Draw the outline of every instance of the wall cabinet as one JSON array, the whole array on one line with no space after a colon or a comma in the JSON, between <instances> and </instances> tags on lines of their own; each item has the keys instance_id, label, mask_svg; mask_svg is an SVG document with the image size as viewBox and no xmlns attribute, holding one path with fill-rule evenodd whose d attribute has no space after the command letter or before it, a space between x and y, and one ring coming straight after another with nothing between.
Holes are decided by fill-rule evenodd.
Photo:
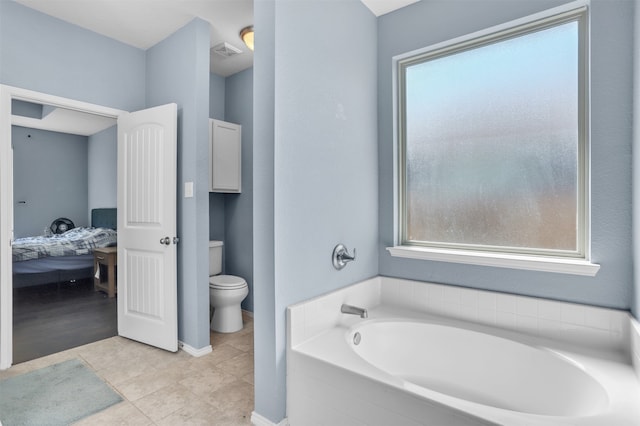
<instances>
[{"instance_id":1,"label":"wall cabinet","mask_svg":"<svg viewBox=\"0 0 640 426\"><path fill-rule=\"evenodd\" d=\"M241 193L241 125L236 124L214 119L210 119L209 162L209 177L210 185L209 192L237 193Z\"/></svg>"}]
</instances>

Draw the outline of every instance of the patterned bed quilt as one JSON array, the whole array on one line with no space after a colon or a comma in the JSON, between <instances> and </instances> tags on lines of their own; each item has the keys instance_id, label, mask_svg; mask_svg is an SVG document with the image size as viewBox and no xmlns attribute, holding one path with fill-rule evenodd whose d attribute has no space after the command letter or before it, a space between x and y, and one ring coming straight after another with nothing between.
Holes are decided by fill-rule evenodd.
<instances>
[{"instance_id":1,"label":"patterned bed quilt","mask_svg":"<svg viewBox=\"0 0 640 426\"><path fill-rule=\"evenodd\" d=\"M13 255L13 261L16 262L56 256L73 256L78 255L91 254L95 248L106 247L116 245L117 241L117 233L115 230L106 228L89 228L79 227L70 230L64 233L51 236L38 236L22 238L15 240L12 245Z\"/></svg>"}]
</instances>

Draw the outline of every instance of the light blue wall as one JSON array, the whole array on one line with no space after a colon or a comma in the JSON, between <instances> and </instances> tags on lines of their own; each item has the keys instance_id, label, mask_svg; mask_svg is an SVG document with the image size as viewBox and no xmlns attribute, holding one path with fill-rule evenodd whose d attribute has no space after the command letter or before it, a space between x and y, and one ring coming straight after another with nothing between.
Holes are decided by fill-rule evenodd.
<instances>
[{"instance_id":1,"label":"light blue wall","mask_svg":"<svg viewBox=\"0 0 640 426\"><path fill-rule=\"evenodd\" d=\"M392 66L393 56L537 12L566 2L533 0L516 2L494 1L471 2L462 0L420 2L379 18L378 35L378 64L380 189L379 270L381 275L421 280L624 309L629 309L632 289L631 220L631 148L632 74L633 10L631 1L593 0L591 8L591 83L592 227L592 260L602 266L595 278L568 275L392 258L384 248L393 245L393 199Z\"/></svg>"},{"instance_id":2,"label":"light blue wall","mask_svg":"<svg viewBox=\"0 0 640 426\"><path fill-rule=\"evenodd\" d=\"M0 18L0 83L125 110L136 110L144 107L145 93L145 55L143 51L38 12L12 1L0 0L2 7Z\"/></svg>"},{"instance_id":3,"label":"light blue wall","mask_svg":"<svg viewBox=\"0 0 640 426\"><path fill-rule=\"evenodd\" d=\"M88 184L89 192L88 197L89 211L95 208L108 208L117 206L117 126L113 126L93 135L88 137Z\"/></svg>"},{"instance_id":4,"label":"light blue wall","mask_svg":"<svg viewBox=\"0 0 640 426\"><path fill-rule=\"evenodd\" d=\"M11 103L11 111L12 115L16 115L38 119L43 119L43 105L34 103L17 100L13 99Z\"/></svg>"},{"instance_id":5,"label":"light blue wall","mask_svg":"<svg viewBox=\"0 0 640 426\"><path fill-rule=\"evenodd\" d=\"M14 228L15 238L38 235L43 235L44 228L50 225L53 220L59 217L70 218L76 226L88 226L88 211L87 158L88 146L87 137L27 128L12 125L12 142L14 146Z\"/></svg>"},{"instance_id":6,"label":"light blue wall","mask_svg":"<svg viewBox=\"0 0 640 426\"><path fill-rule=\"evenodd\" d=\"M284 2L255 2L254 13L257 37L254 61L254 226L255 366L256 412L276 423L285 416L285 348L286 344L285 311L290 304L322 294L378 274L377 238L378 175L377 166L376 101L376 19L359 0L332 2L317 0ZM359 259L338 273L331 264L331 252L337 243L345 243L350 249L357 248ZM356 49L341 49L346 38ZM313 33L316 37L299 37Z\"/></svg>"},{"instance_id":7,"label":"light blue wall","mask_svg":"<svg viewBox=\"0 0 640 426\"><path fill-rule=\"evenodd\" d=\"M634 20L634 39L633 64L634 68L633 79L633 99L634 103L633 116L634 125L633 128L633 146L632 153L633 177L632 181L633 197L633 249L634 277L633 295L631 303L632 312L636 318L640 318L640 125L640 20L640 8L636 2L633 18Z\"/></svg>"},{"instance_id":8,"label":"light blue wall","mask_svg":"<svg viewBox=\"0 0 640 426\"><path fill-rule=\"evenodd\" d=\"M196 349L207 347L210 343L209 326L208 250L209 196L207 184L209 163L208 157L209 75L209 24L200 19L195 19L169 37L147 51L146 102L147 108L172 102L178 103L178 175L177 208L179 244L178 249L178 335L180 340ZM184 182L194 182L194 198L184 198Z\"/></svg>"},{"instance_id":9,"label":"light blue wall","mask_svg":"<svg viewBox=\"0 0 640 426\"><path fill-rule=\"evenodd\" d=\"M243 309L253 312L253 154L253 69L251 68L225 78L211 74L210 85L210 117L235 123L242 125L242 194L209 193L209 239L224 241L223 273L240 276L246 280L250 289L249 294L242 304Z\"/></svg>"},{"instance_id":10,"label":"light blue wall","mask_svg":"<svg viewBox=\"0 0 640 426\"><path fill-rule=\"evenodd\" d=\"M209 239L214 240L225 241L225 195L221 193L209 193ZM226 78L211 73L209 90L210 94L209 99L209 117L215 119L224 120L225 116L225 98L226 94L225 90L226 82ZM224 271L224 261L223 263L223 273Z\"/></svg>"},{"instance_id":11,"label":"light blue wall","mask_svg":"<svg viewBox=\"0 0 640 426\"><path fill-rule=\"evenodd\" d=\"M225 115L228 121L242 125L242 194L225 194L225 263L226 273L244 278L249 286L249 294L242 304L243 309L253 312L253 186L253 69L250 68L226 78Z\"/></svg>"},{"instance_id":12,"label":"light blue wall","mask_svg":"<svg viewBox=\"0 0 640 426\"><path fill-rule=\"evenodd\" d=\"M276 297L279 293L276 288L275 273L274 190L275 172L274 168L275 140L275 61L276 5L274 1L259 0L254 2L254 28L260 36L255 39L254 68L254 103L253 107L254 125L253 161L254 205L253 219L254 237L254 378L255 412L277 423L284 417L286 394L284 380L285 371L284 356L281 349L285 338L280 331L282 324L280 311L276 322Z\"/></svg>"},{"instance_id":13,"label":"light blue wall","mask_svg":"<svg viewBox=\"0 0 640 426\"><path fill-rule=\"evenodd\" d=\"M226 87L226 78L220 76L210 72L209 92L210 90L209 105L209 117L214 119L225 120L225 109Z\"/></svg>"}]
</instances>

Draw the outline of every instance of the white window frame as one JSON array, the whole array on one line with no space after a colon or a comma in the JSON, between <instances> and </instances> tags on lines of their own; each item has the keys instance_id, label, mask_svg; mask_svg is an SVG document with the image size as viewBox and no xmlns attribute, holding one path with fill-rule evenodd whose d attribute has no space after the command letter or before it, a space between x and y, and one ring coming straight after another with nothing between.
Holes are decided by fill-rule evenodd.
<instances>
[{"instance_id":1,"label":"white window frame","mask_svg":"<svg viewBox=\"0 0 640 426\"><path fill-rule=\"evenodd\" d=\"M395 201L394 222L395 226L394 247L386 248L392 256L428 260L520 269L595 276L599 269L599 265L592 263L590 256L590 171L589 78L589 36L588 1L580 0L526 17L394 57L393 62L394 131ZM497 249L472 249L405 241L406 229L404 206L405 164L403 141L404 69L409 65L422 62L427 58L436 57L498 41L574 21L579 22L579 80L581 97L579 108L580 115L578 173L578 207L577 252L558 254L551 250L543 253L530 253Z\"/></svg>"}]
</instances>

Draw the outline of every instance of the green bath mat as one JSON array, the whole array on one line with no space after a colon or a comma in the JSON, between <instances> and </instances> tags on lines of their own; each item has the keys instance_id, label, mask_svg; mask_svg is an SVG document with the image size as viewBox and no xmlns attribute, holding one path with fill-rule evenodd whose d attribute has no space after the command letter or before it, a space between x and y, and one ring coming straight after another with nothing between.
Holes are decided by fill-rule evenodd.
<instances>
[{"instance_id":1,"label":"green bath mat","mask_svg":"<svg viewBox=\"0 0 640 426\"><path fill-rule=\"evenodd\" d=\"M73 359L61 363L0 381L0 421L2 426L27 425L66 425L93 414L121 401L121 397L116 393L78 359Z\"/></svg>"}]
</instances>

